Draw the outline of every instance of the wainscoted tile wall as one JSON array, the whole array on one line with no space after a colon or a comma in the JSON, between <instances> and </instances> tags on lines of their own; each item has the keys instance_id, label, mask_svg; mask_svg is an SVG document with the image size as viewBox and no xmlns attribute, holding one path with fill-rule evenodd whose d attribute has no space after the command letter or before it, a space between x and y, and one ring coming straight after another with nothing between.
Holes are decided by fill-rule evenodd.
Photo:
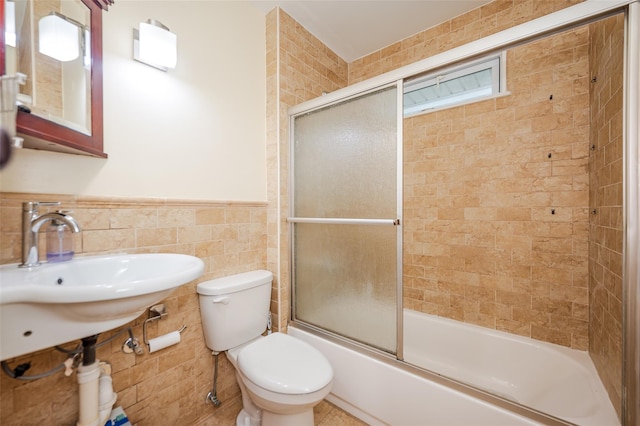
<instances>
[{"instance_id":1,"label":"wainscoted tile wall","mask_svg":"<svg viewBox=\"0 0 640 426\"><path fill-rule=\"evenodd\" d=\"M75 241L79 255L128 251L132 253L168 251L196 255L206 261L206 274L198 281L257 268L280 271L274 283L272 306L276 328L286 328L290 309L287 223L284 219L288 211L288 107L412 62L477 38L574 4L580 0L499 0L346 65L279 8L267 15L267 204L107 198L3 193L0 200L0 262L7 263L19 261L20 202L27 200L62 201L64 209L72 209L85 230ZM576 114L568 114L569 96L578 100L588 89L577 75L575 84L553 87L553 94L561 93L568 98L534 102L508 105L517 96L439 113L444 127L415 123L415 128L432 126L443 142L439 153L423 133L424 149L439 155L475 139L476 146L490 149L492 139L501 159L504 155L515 165L522 154L500 136L523 114L536 114L527 128L532 131L534 121L541 133L559 134L570 115L572 126L567 128L566 141L554 148L552 159L544 158L549 147L531 134L514 135L528 145L526 156L543 155L535 164L541 170L559 172L538 177L537 186L556 178L559 191L572 194L551 196L562 204L550 222L546 204L533 208L524 203L530 190L520 188L521 206L452 205L443 208L441 217L423 209L415 219L446 222L469 220L476 224L507 222L523 231L523 221L542 215L548 222L539 231L556 238L555 230L566 237L558 247L552 239L537 241L538 247L548 246L552 253L571 243L573 270L560 273L563 282L553 294L561 306L541 304L544 321L565 321L572 336L530 321L537 336L586 349L585 323L586 319L585 286L581 278L587 242L588 205L583 198L588 180L585 174L588 142L579 123L589 118L581 102ZM118 402L136 424L230 424L241 403L233 370L222 355L218 394L225 404L217 410L203 401L212 384L213 361L202 336L195 282L182 287L166 301L171 316L149 328L150 335L162 334L187 325L181 344L157 353L137 357L120 353L121 339L100 348L98 356L114 366L114 384L119 395ZM74 424L77 414L77 385L74 377L56 376L30 383L17 382L4 376L0 379L0 424L7 425L38 423ZM452 276L464 261L464 277L486 275L485 265L473 261L473 254L487 255L485 247L466 249L462 243L457 247L459 258L447 266ZM516 262L527 252L533 255L533 236L521 238L502 229L498 241L508 249ZM49 350L11 361L12 366L29 359L34 361L32 372L44 371L63 360L57 351ZM533 266L529 266L530 280L514 275L510 282L539 291L538 280L551 300L551 284L541 267L536 269L538 281L533 280ZM488 266L495 270L494 295L500 290L502 302L521 302L519 296L506 289L494 262ZM462 312L474 313L476 323L488 320L480 314L480 302L462 303ZM478 242L486 236L482 226L469 232L467 242ZM516 319L505 319L501 324L522 334ZM522 320L536 313L531 296L531 310L517 309ZM141 337L143 316L131 324L137 337ZM452 123L475 124L459 134ZM449 287L450 300L461 302L456 293L461 287ZM484 297L481 282L466 287ZM438 189L426 184L421 191L425 197ZM453 198L464 187L446 186ZM572 48L573 55L582 54L582 42ZM579 301L570 302L564 298L575 291ZM543 119L550 106L556 120ZM495 163L495 158L488 154L481 160ZM602 310L604 320L616 312ZM614 326L608 333L616 338L619 331ZM608 286L615 281L611 276L603 282ZM503 194L512 190L504 181ZM542 86L535 96L549 92ZM441 227L433 231L439 234L448 230ZM493 116L493 123L479 122ZM532 172L524 166L520 171L524 174ZM571 223L571 238L565 235ZM496 304L493 314L501 314ZM550 262L550 256L538 259Z\"/></svg>"},{"instance_id":2,"label":"wainscoted tile wall","mask_svg":"<svg viewBox=\"0 0 640 426\"><path fill-rule=\"evenodd\" d=\"M205 345L201 327L198 297L195 289L198 282L222 276L266 267L266 203L248 203L153 199L119 199L57 195L1 193L0 198L0 258L2 263L19 262L20 252L21 202L26 201L62 201L62 209L71 210L84 230L75 239L77 256L115 253L142 253L165 252L194 255L202 259L206 266L204 275L199 279L181 287L165 301L170 316L147 327L149 336L153 337L179 329L184 323L187 327L179 344L152 354L136 355L122 353L120 349L125 337L120 337L98 349L98 359L109 362L113 368L113 383L118 396L117 406L122 406L133 423L138 425L207 423L212 424L236 424L223 419L233 419L241 404L234 371L224 355L220 356L220 375L218 385L218 398L225 402L218 410L203 401L211 388L213 373L213 357ZM0 373L0 424L5 425L44 424L75 424L77 417L78 395L75 375L67 378L60 372L50 377L31 382L16 381ZM52 349L45 350L9 361L12 367L30 360L33 366L27 375L44 372L64 361L64 354ZM141 340L144 315L130 324L136 337ZM100 335L99 342L104 341L118 330ZM44 255L44 238L40 237L41 256Z\"/></svg>"},{"instance_id":3,"label":"wainscoted tile wall","mask_svg":"<svg viewBox=\"0 0 640 426\"><path fill-rule=\"evenodd\" d=\"M584 27L509 50L507 54L507 96L405 119L405 216L404 297L405 307L583 350L588 348L588 177L589 127L588 28Z\"/></svg>"},{"instance_id":4,"label":"wainscoted tile wall","mask_svg":"<svg viewBox=\"0 0 640 426\"><path fill-rule=\"evenodd\" d=\"M589 336L589 350L602 380L617 411L621 415L622 375L622 322L623 312L622 301L623 195L623 149L622 118L624 30L624 20L622 16L615 16L591 25L590 50L590 77L595 80L590 84L591 111L590 200L589 257L590 323Z\"/></svg>"}]
</instances>

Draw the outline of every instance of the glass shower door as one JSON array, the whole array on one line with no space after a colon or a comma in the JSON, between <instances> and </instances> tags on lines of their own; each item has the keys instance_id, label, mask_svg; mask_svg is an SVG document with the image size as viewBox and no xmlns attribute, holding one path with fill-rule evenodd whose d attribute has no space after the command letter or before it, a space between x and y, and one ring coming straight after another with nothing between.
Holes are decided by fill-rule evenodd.
<instances>
[{"instance_id":1,"label":"glass shower door","mask_svg":"<svg viewBox=\"0 0 640 426\"><path fill-rule=\"evenodd\" d=\"M391 353L396 354L398 318L400 237L399 220L400 192L398 186L399 142L398 91L396 85L293 117L291 216L288 221L292 224L293 311L294 319Z\"/></svg>"}]
</instances>

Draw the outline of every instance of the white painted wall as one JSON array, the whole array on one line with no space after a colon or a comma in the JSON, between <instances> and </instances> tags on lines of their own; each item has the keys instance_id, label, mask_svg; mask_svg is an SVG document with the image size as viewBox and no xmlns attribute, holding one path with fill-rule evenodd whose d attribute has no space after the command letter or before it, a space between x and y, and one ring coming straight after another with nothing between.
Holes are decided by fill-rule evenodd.
<instances>
[{"instance_id":1,"label":"white painted wall","mask_svg":"<svg viewBox=\"0 0 640 426\"><path fill-rule=\"evenodd\" d=\"M46 193L125 197L153 197L179 199L266 201L265 118L266 114L265 43L265 14L244 2L167 0L118 0L103 17L104 83L104 149L110 157L105 159L24 149L14 151L12 162L0 172L0 190L7 192ZM148 18L158 19L178 35L178 63L176 68L166 73L132 60L132 30Z\"/></svg>"}]
</instances>

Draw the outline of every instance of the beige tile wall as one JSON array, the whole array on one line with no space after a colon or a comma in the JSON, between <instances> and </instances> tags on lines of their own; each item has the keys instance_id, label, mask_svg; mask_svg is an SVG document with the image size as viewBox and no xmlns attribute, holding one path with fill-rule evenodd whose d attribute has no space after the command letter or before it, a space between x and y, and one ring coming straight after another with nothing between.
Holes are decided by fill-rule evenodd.
<instances>
[{"instance_id":1,"label":"beige tile wall","mask_svg":"<svg viewBox=\"0 0 640 426\"><path fill-rule=\"evenodd\" d=\"M456 47L570 6L584 0L495 0L481 7L397 42L386 47L354 61L349 64L349 84L353 84Z\"/></svg>"},{"instance_id":2,"label":"beige tile wall","mask_svg":"<svg viewBox=\"0 0 640 426\"><path fill-rule=\"evenodd\" d=\"M279 307L281 294L279 287L286 287L280 269L280 254L278 250L282 236L279 228L280 224L279 201L279 150L278 146L279 136L279 113L280 109L278 101L279 90L278 86L279 80L278 73L279 67L278 60L279 56L278 49L278 17L279 9L275 8L266 15L266 43L266 140L267 182L267 197L269 204L267 211L267 262L269 270L274 271L274 278L271 303L272 321L273 327L278 330L287 328L281 326L281 316L286 321L286 315L280 315ZM286 296L289 292L284 292Z\"/></svg>"},{"instance_id":3,"label":"beige tile wall","mask_svg":"<svg viewBox=\"0 0 640 426\"><path fill-rule=\"evenodd\" d=\"M280 82L279 91L281 106L287 108L317 97L321 96L324 91L329 92L346 86L348 70L347 63L339 57L291 17L283 11L279 10L279 69Z\"/></svg>"},{"instance_id":4,"label":"beige tile wall","mask_svg":"<svg viewBox=\"0 0 640 426\"><path fill-rule=\"evenodd\" d=\"M268 191L270 204L277 207L270 208L269 221L269 264L279 262L279 307L279 317L276 322L284 330L290 316L289 242L288 225L285 220L288 215L288 201L289 127L287 111L291 107L307 100L321 96L323 92L330 92L346 86L348 70L346 63L282 10L276 9L267 15L267 120L268 124L267 143L267 155L269 163Z\"/></svg>"},{"instance_id":5,"label":"beige tile wall","mask_svg":"<svg viewBox=\"0 0 640 426\"><path fill-rule=\"evenodd\" d=\"M519 132L514 137L528 147L524 156L503 140L497 140L515 169L516 181L492 175L494 185L501 194L518 198L510 205L480 206L479 196L459 194L474 187L450 186L440 190L471 204L442 207L442 216L423 208L416 215L419 220L449 222L444 228L433 229L433 234L443 236L451 223L468 221L480 226L461 229L457 258L439 273L451 286L442 285L449 297L436 297L429 306L442 308L450 316L467 315L467 320L586 350L589 340L588 329L587 250L588 204L584 195L588 193L587 158L589 113L586 109L585 61L576 64L552 71L552 78L565 79L563 84L550 84L548 68L521 79L521 86L529 84L529 94L463 108L433 115L443 121L433 129L448 149L455 150L461 139L476 139L478 147L490 150L489 142L503 136L507 126L517 126ZM326 71L317 72L300 58L304 51L297 39L280 43L284 32L279 26L290 25L290 35L299 30L307 38L307 32L281 11L273 11L268 18L268 37L271 43L267 74L270 79L269 148L274 163L279 161L280 177L269 167L273 198L277 199L277 181L282 204L269 219L269 260L280 258L282 299L280 324L285 325L289 307L288 284L288 242L286 230L288 144L286 115L288 107L311 97L319 96L324 87L308 92L302 87L291 87L291 80L309 88L317 86L304 78L325 81ZM417 34L348 64L348 84L355 83L499 31L575 4L582 0L496 0L480 8ZM410 303L424 305L426 300L419 300L433 290L433 281L418 283L413 276L405 285ZM558 54L565 61L585 55L584 34L578 33L579 43ZM438 184L421 185L408 181L421 195L438 194ZM495 153L485 152L475 166L495 164ZM465 120L471 127L463 132L442 129ZM494 249L489 255L482 243L494 231ZM286 65L279 55L285 55L279 46L297 59ZM445 245L431 244L436 258L445 252ZM598 303L616 308L615 299L608 295ZM479 298L471 302L463 297L465 285L469 295L475 292ZM343 87L341 63L333 73L341 77L335 88ZM488 117L494 119L493 125L475 126ZM527 237L525 223L538 221ZM530 123L520 128L527 114L532 116ZM551 205L559 206L552 218L549 213ZM607 368L618 375L621 369L614 365ZM289 93L291 100L280 96L280 90ZM533 179L535 167L544 174ZM435 142L424 139L427 150ZM571 73L580 72L571 85ZM414 250L414 244L404 241L409 250ZM409 276L417 274L405 264ZM610 288L615 280L609 277L606 282ZM543 158L553 148L552 159ZM495 193L495 203L505 201ZM544 139L552 134L553 145ZM615 309L606 314L602 318L612 317ZM614 326L608 334L620 333ZM546 97L555 93L553 103ZM495 224L508 225L497 230ZM494 279L487 281L490 272ZM279 238L281 251L277 252Z\"/></svg>"},{"instance_id":6,"label":"beige tile wall","mask_svg":"<svg viewBox=\"0 0 640 426\"><path fill-rule=\"evenodd\" d=\"M405 119L405 160L404 307L584 350L588 345L588 276L587 272L589 112L588 29L582 28L509 50L507 56L507 96Z\"/></svg>"},{"instance_id":7,"label":"beige tile wall","mask_svg":"<svg viewBox=\"0 0 640 426\"><path fill-rule=\"evenodd\" d=\"M621 195L620 137L621 127L619 111L621 107L620 97L621 73L617 68L621 64L620 51L612 52L613 47L620 48L621 24L618 16L616 24L600 24L594 28L590 43L592 73L596 72L601 81L595 85L591 85L591 111L590 118L595 125L590 130L591 145L594 140L599 139L590 161L590 207L597 207L599 213L590 217L589 238L592 242L589 248L589 263L590 313L584 312L584 304L574 305L581 308L575 312L582 320L589 316L589 337L590 352L616 409L620 412L621 360L621 242L620 231L622 223L619 199ZM580 2L580 0L555 1L511 0L497 0L475 10L389 46L349 64L349 83L352 84L460 45L477 38L544 15ZM586 341L583 337L578 347L584 348ZM434 190L434 186L423 188L425 192ZM430 213L422 212L423 217L428 218ZM582 335L585 326L580 325Z\"/></svg>"},{"instance_id":8,"label":"beige tile wall","mask_svg":"<svg viewBox=\"0 0 640 426\"><path fill-rule=\"evenodd\" d=\"M289 313L288 263L288 238L285 219L288 208L288 133L287 110L290 106L409 63L485 35L574 4L579 0L497 0L481 8L430 29L349 64L345 63L281 10L276 9L267 15L267 123L268 205L252 205L161 200L120 200L47 195L35 198L47 200L60 200L73 209L86 230L76 241L78 250L86 254L126 251L133 252L172 251L197 255L207 262L207 272L200 280L265 266L282 274L274 284L272 310L277 316L275 324L285 328ZM212 359L202 340L195 282L182 287L166 301L171 316L150 329L150 334L169 332L185 323L188 327L180 346L140 357L120 353L120 339L100 349L99 358L114 364L114 383L119 395L118 404L124 407L132 420L140 425L164 422L168 424L229 424L240 406L237 387L231 367L222 356L218 396L227 403L217 410L202 402L211 385ZM10 425L55 420L61 424L73 424L76 416L77 397L75 379L56 376L31 383L16 382L5 377L1 379L0 423ZM2 194L0 209L0 259L4 263L16 261L19 256L16 214L20 201L36 197L31 194ZM60 361L59 353L49 350L35 354L33 371L45 370ZM473 207L467 212L473 220L481 222L492 212ZM523 210L501 211L516 223L522 218ZM131 324L137 336L141 335L142 317Z\"/></svg>"},{"instance_id":9,"label":"beige tile wall","mask_svg":"<svg viewBox=\"0 0 640 426\"><path fill-rule=\"evenodd\" d=\"M287 111L288 107L320 95L322 91L331 91L346 85L344 64L334 61L336 57L303 28L282 11L272 11L268 18L268 58L267 77L271 79L269 99L279 99L279 122L272 116L278 113L276 102L268 109L270 116L269 120L274 128L269 140L274 159L279 157L280 163L280 229L276 226L279 219L270 217L269 248L273 258L277 257L276 240L280 237L280 288L281 296L279 325L284 326L289 312L288 246L285 218L288 211L288 132ZM484 36L569 6L580 1L576 0L558 1L498 0L480 8L380 50L348 64L348 83L352 84ZM547 322L523 318L537 314L531 299L529 304L517 298L511 300L510 294L500 293L502 304L513 302L528 306L527 310L516 311L516 321L510 313L509 321L502 321L499 328L563 343L570 346L586 348L586 296L584 287L575 286L554 287L553 297L564 301L559 318L554 317L554 326L548 329L551 314L546 315ZM574 215L585 224L586 218L586 187L580 187L583 209L572 209L570 214L554 215L554 223L544 231L548 234L552 233L560 221L573 220ZM546 124L547 106L521 104L517 107L518 119L522 123L522 116L528 113L527 108L540 109L534 113L539 116L534 119L535 133L552 130L543 128ZM574 165L564 166L560 162L573 159L569 149L556 155L562 157L554 161L556 174L567 173ZM501 219L505 219L505 215L516 215L509 220L521 220L526 211L516 207L508 211L504 209L500 210ZM467 215L476 215L475 221L485 220L484 214L497 216L497 209L492 213L477 207L467 210ZM473 105L466 109L469 117L474 116L477 121L491 117L489 111L475 110ZM556 113L553 117L562 120L560 109L564 108L566 118L568 105L555 102ZM542 252L541 247L557 250L563 249L537 240L536 253ZM479 314L479 302L475 301L475 322L481 323L487 319ZM558 303L547 306L534 306L540 309L559 311ZM475 264L476 274L484 273L483 266L477 257ZM586 158L574 159L581 164L576 167L585 173ZM555 334L555 328L572 328L572 333ZM327 59L315 61L310 59L317 54L330 55ZM500 100L501 104L492 108L506 110L508 106L505 100ZM475 230L474 240L479 241L483 236L483 231ZM452 147L461 132L451 132ZM586 252L586 237L580 246L574 250ZM573 271L569 277L563 276L564 283L573 283ZM561 199L560 204L576 203L575 199ZM572 297L581 302L574 305L565 300ZM529 325L527 330L520 329L519 320ZM541 212L528 210L530 220L534 214L538 217ZM582 101L584 101L586 86L582 83ZM549 279L538 276L542 271L536 269L536 279ZM330 64L330 69L324 69L318 64ZM586 62L582 61L582 72L586 72ZM531 330L531 321L538 321L537 325ZM579 119L584 120L586 114L583 110ZM586 264L581 260L579 267L586 268ZM583 127L580 137L584 137L586 131ZM512 107L508 110L515 114L516 107ZM336 80L326 79L334 76L341 77ZM501 120L500 114L493 112L494 116ZM582 50L586 52L586 44L582 43ZM543 74L538 73L536 78L544 78ZM548 181L544 184L548 187L552 184ZM547 297L551 298L551 286ZM310 58L307 52L315 53ZM322 87L318 87L318 82L323 82ZM425 186L420 191L429 191ZM425 297L423 292L416 297ZM576 271L576 282L580 280ZM567 123L557 123L558 127ZM277 181L275 176L270 182ZM542 96L539 92L533 96ZM476 135L483 138L488 135ZM525 283L516 283L522 287ZM558 289L569 289L563 292ZM577 51L576 55L584 53ZM274 197L277 192L274 187ZM453 309L449 314L454 315ZM494 312L494 319L498 313Z\"/></svg>"},{"instance_id":10,"label":"beige tile wall","mask_svg":"<svg viewBox=\"0 0 640 426\"><path fill-rule=\"evenodd\" d=\"M592 148L590 159L590 209L595 213L590 216L589 237L590 342L589 351L619 416L621 412L622 378L622 259L623 237L622 199L623 195L622 126L622 116L624 21L622 15L592 24L590 42L590 77L595 80L590 84L591 102L591 124L590 141Z\"/></svg>"},{"instance_id":11,"label":"beige tile wall","mask_svg":"<svg viewBox=\"0 0 640 426\"><path fill-rule=\"evenodd\" d=\"M239 203L161 200L157 199L119 199L29 194L1 193L0 198L0 259L2 263L18 262L20 254L20 214L22 201L62 201L62 208L71 210L84 230L75 239L77 255L120 253L176 252L200 257L206 264L205 274L196 281L182 286L164 302L169 313L169 317L148 326L149 337L153 337L176 330L184 324L188 327L182 334L182 341L177 345L155 353L139 356L121 353L120 348L126 337L120 337L98 349L98 359L111 363L113 370L113 384L118 396L117 406L122 406L132 422L138 426L160 424L236 424L232 421L240 406L239 392L232 367L221 354L218 396L224 405L217 409L203 402L212 385L213 359L203 340L196 284L207 279L266 267L266 227L267 207L265 203ZM0 373L0 425L47 424L76 424L78 402L76 378L57 373L51 377L31 382L16 381ZM44 372L63 361L65 356L54 350L45 350L9 361L11 367L32 360L32 368L28 374ZM129 324L142 342L142 324L146 314ZM117 331L100 334L100 343Z\"/></svg>"}]
</instances>

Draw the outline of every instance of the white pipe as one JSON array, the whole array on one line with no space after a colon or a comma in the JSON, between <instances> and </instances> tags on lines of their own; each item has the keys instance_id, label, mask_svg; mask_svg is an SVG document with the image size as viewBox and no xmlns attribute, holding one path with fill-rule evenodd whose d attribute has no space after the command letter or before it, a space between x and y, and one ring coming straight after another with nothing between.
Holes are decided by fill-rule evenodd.
<instances>
[{"instance_id":1,"label":"white pipe","mask_svg":"<svg viewBox=\"0 0 640 426\"><path fill-rule=\"evenodd\" d=\"M82 365L78 367L77 378L79 386L79 416L77 426L99 426L99 420L98 410L99 400L99 380L100 372L99 363L96 359L94 363L86 366Z\"/></svg>"},{"instance_id":2,"label":"white pipe","mask_svg":"<svg viewBox=\"0 0 640 426\"><path fill-rule=\"evenodd\" d=\"M113 406L117 399L117 394L113 391L113 387L111 375L111 366L104 362L100 364L99 391L99 409L100 425L104 425L110 416Z\"/></svg>"},{"instance_id":3,"label":"white pipe","mask_svg":"<svg viewBox=\"0 0 640 426\"><path fill-rule=\"evenodd\" d=\"M105 363L100 363L97 359L93 364L86 366L82 365L78 367L77 378L79 386L79 415L77 426L103 426L109 417L113 406L117 398L117 394L113 391L112 380L110 376L110 366Z\"/></svg>"}]
</instances>

